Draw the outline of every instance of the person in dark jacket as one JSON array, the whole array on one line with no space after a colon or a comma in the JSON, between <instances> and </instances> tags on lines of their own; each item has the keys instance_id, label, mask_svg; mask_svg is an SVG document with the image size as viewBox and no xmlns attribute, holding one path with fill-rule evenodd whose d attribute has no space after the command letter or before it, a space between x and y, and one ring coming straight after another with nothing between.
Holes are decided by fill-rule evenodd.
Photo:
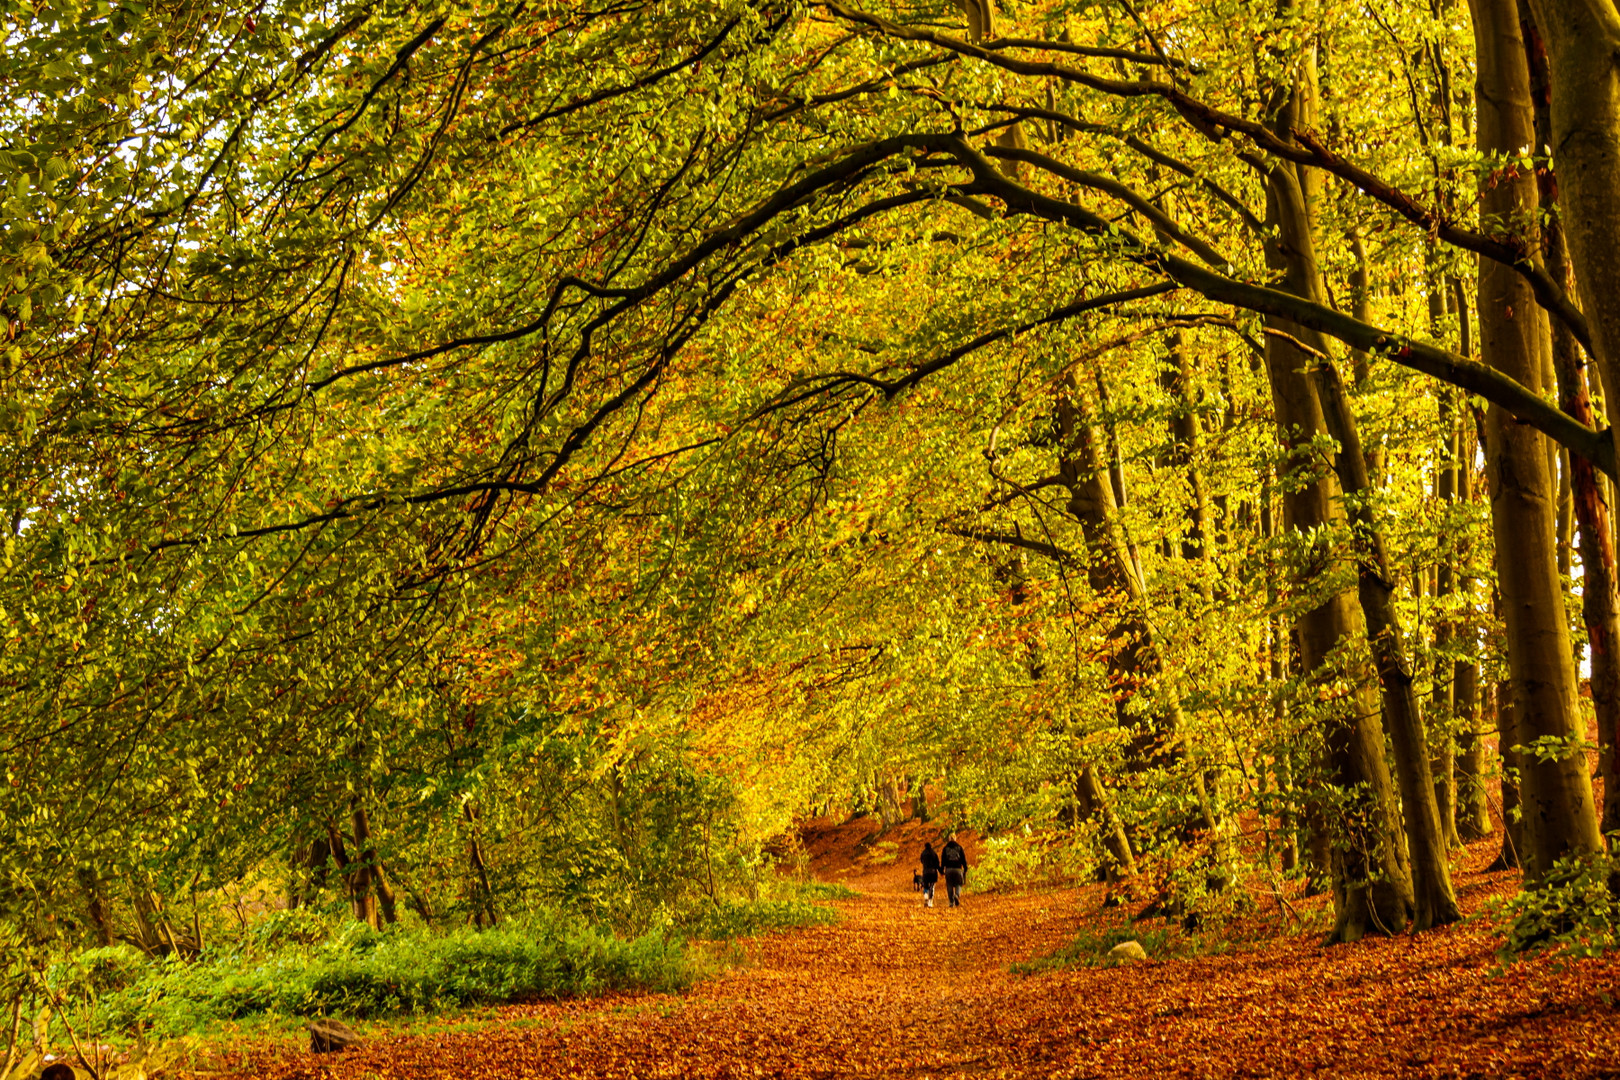
<instances>
[{"instance_id":1,"label":"person in dark jacket","mask_svg":"<svg viewBox=\"0 0 1620 1080\"><path fill-rule=\"evenodd\" d=\"M954 832L947 837L947 841L939 855L941 868L945 879L950 906L960 906L961 891L969 866L964 848L956 841Z\"/></svg>"},{"instance_id":2,"label":"person in dark jacket","mask_svg":"<svg viewBox=\"0 0 1620 1080\"><path fill-rule=\"evenodd\" d=\"M931 843L926 843L920 857L922 869L921 878L925 906L932 907L935 888L939 875L941 863L939 855L935 852Z\"/></svg>"}]
</instances>

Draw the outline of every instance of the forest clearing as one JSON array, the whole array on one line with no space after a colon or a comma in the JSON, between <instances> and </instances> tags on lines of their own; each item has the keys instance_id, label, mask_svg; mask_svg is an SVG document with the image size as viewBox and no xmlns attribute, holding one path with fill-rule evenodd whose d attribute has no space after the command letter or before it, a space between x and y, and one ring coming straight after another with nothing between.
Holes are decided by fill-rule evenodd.
<instances>
[{"instance_id":1,"label":"forest clearing","mask_svg":"<svg viewBox=\"0 0 1620 1080\"><path fill-rule=\"evenodd\" d=\"M1620 397L1620 0L0 0L0 1080L154 1080L219 1054L253 1073L577 1070L852 1075L1615 1075L1615 962L1620 950L1620 436L1607 405ZM1099 968L1131 932L1147 956ZM954 1058L933 1033L957 1023L968 1049ZM936 906L903 892L912 859ZM322 1057L273 1055L292 1036Z\"/></svg>"}]
</instances>

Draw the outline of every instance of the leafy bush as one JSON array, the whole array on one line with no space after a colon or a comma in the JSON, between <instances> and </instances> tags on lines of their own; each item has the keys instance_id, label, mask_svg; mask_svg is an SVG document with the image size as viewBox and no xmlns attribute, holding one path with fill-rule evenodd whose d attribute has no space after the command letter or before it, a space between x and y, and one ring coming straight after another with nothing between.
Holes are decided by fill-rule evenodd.
<instances>
[{"instance_id":1,"label":"leafy bush","mask_svg":"<svg viewBox=\"0 0 1620 1080\"><path fill-rule=\"evenodd\" d=\"M829 908L803 900L788 899L747 902L721 902L701 909L685 928L691 936L711 940L751 936L768 931L838 922L838 914Z\"/></svg>"},{"instance_id":2,"label":"leafy bush","mask_svg":"<svg viewBox=\"0 0 1620 1080\"><path fill-rule=\"evenodd\" d=\"M1620 901L1614 885L1620 878L1620 859L1602 853L1588 857L1572 856L1558 861L1541 882L1492 905L1486 913L1503 925L1503 943L1498 953L1504 964L1517 955L1552 950L1572 958L1589 957L1620 948Z\"/></svg>"},{"instance_id":3,"label":"leafy bush","mask_svg":"<svg viewBox=\"0 0 1620 1080\"><path fill-rule=\"evenodd\" d=\"M47 984L56 992L70 997L82 994L103 994L132 986L146 970L146 955L129 945L121 944L87 950L68 960L52 965L46 973Z\"/></svg>"},{"instance_id":4,"label":"leafy bush","mask_svg":"<svg viewBox=\"0 0 1620 1080\"><path fill-rule=\"evenodd\" d=\"M697 971L682 942L658 932L627 941L584 925L542 920L444 936L400 930L378 933L358 924L328 943L311 949L289 948L259 960L240 952L213 955L193 964L152 960L134 983L100 998L95 1019L103 1030L149 1030L161 1035L193 1031L211 1021L256 1015L371 1017L531 999L590 995L619 989L680 990L694 982Z\"/></svg>"},{"instance_id":5,"label":"leafy bush","mask_svg":"<svg viewBox=\"0 0 1620 1080\"><path fill-rule=\"evenodd\" d=\"M1063 884L1090 873L1096 861L1090 850L1091 828L1079 836L1072 832L1018 831L988 838L978 864L973 871L973 887L979 891L993 891L1045 884Z\"/></svg>"},{"instance_id":6,"label":"leafy bush","mask_svg":"<svg viewBox=\"0 0 1620 1080\"><path fill-rule=\"evenodd\" d=\"M250 941L261 949L275 949L288 945L310 945L326 939L331 934L331 927L317 912L308 907L275 910L268 913L254 924L250 932Z\"/></svg>"}]
</instances>

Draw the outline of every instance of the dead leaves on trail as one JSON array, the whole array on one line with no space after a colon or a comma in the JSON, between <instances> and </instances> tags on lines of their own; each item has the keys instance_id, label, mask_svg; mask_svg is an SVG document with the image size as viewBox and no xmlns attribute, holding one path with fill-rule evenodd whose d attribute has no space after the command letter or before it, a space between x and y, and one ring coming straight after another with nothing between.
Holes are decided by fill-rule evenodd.
<instances>
[{"instance_id":1,"label":"dead leaves on trail","mask_svg":"<svg viewBox=\"0 0 1620 1080\"><path fill-rule=\"evenodd\" d=\"M425 1080L429 1078L833 1078L1054 1077L1058 1078L1397 1077L1620 1078L1620 959L1566 964L1538 958L1493 977L1493 941L1478 922L1425 934L1323 949L1315 935L1277 938L1223 955L1021 977L1008 973L1008 963L1056 951L1084 925L1120 918L1096 913L1100 896L1093 888L1017 896L967 895L962 909L922 908L903 864L850 880L864 895L838 904L843 924L770 936L750 946L751 962L680 997L641 995L504 1008L492 1024L474 1030L380 1033L367 1047L331 1058L301 1057L242 1065L240 1075L286 1080ZM1470 904L1511 879L1466 872L1458 877Z\"/></svg>"}]
</instances>

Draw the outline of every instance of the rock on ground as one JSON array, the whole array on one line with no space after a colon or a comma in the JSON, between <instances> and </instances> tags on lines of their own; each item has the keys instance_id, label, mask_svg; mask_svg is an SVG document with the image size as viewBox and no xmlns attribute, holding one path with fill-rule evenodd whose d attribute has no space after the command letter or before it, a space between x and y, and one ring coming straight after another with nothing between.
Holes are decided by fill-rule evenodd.
<instances>
[{"instance_id":1,"label":"rock on ground","mask_svg":"<svg viewBox=\"0 0 1620 1080\"><path fill-rule=\"evenodd\" d=\"M305 1025L310 1035L311 1052L324 1053L342 1050L359 1043L361 1039L358 1033L339 1021L323 1018L309 1022Z\"/></svg>"},{"instance_id":2,"label":"rock on ground","mask_svg":"<svg viewBox=\"0 0 1620 1080\"><path fill-rule=\"evenodd\" d=\"M1119 944L1110 949L1107 955L1107 959L1112 962L1129 962L1147 959L1147 953L1138 941L1130 940Z\"/></svg>"}]
</instances>

